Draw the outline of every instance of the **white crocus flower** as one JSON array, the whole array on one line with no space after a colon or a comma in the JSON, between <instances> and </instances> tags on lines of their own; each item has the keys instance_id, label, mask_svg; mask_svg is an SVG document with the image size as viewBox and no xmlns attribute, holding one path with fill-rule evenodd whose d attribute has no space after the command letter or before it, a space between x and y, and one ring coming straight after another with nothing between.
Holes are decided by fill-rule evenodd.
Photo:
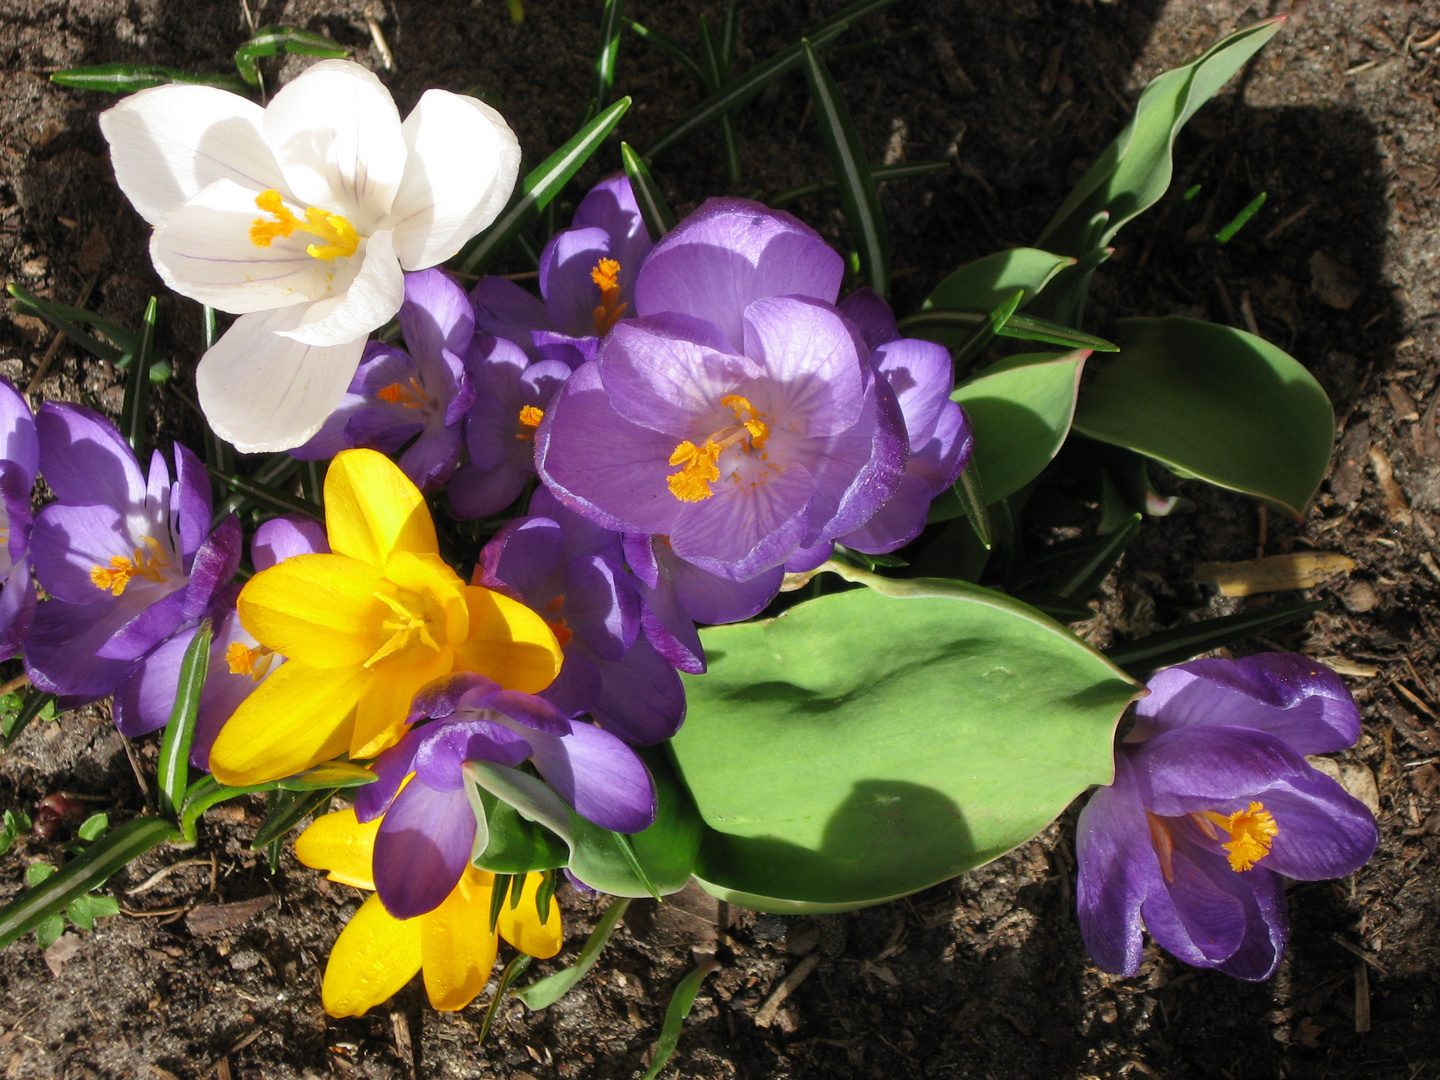
<instances>
[{"instance_id":1,"label":"white crocus flower","mask_svg":"<svg viewBox=\"0 0 1440 1080\"><path fill-rule=\"evenodd\" d=\"M500 214L514 187L520 160L518 140L498 112L478 100L432 88L403 122L387 90L369 70L347 60L317 62L281 90L265 108L235 94L201 85L168 85L137 92L100 116L120 188L153 227L151 254L159 274L174 291L240 317L203 358L196 373L200 404L213 430L244 452L283 450L305 443L339 404L358 366L367 336L397 312L403 300L403 270L414 271L440 264Z\"/></svg>"}]
</instances>

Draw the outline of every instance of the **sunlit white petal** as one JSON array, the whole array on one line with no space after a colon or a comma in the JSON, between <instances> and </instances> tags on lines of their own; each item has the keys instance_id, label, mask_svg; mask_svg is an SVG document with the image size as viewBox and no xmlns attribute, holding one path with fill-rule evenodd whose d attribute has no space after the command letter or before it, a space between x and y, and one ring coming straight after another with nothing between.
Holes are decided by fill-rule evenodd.
<instances>
[{"instance_id":1,"label":"sunlit white petal","mask_svg":"<svg viewBox=\"0 0 1440 1080\"><path fill-rule=\"evenodd\" d=\"M379 231L365 241L348 262L359 266L345 292L313 305L295 328L283 332L285 336L310 345L337 345L363 336L380 326L397 312L404 298L403 274L395 257L392 232ZM341 271L336 270L337 282Z\"/></svg>"}]
</instances>

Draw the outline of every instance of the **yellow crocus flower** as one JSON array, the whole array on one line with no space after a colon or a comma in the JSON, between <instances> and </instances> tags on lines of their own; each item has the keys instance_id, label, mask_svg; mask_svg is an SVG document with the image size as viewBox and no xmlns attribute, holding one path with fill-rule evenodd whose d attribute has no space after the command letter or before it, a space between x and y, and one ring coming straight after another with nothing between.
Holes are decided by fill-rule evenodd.
<instances>
[{"instance_id":1,"label":"yellow crocus flower","mask_svg":"<svg viewBox=\"0 0 1440 1080\"><path fill-rule=\"evenodd\" d=\"M540 616L505 595L465 583L440 557L434 525L421 492L385 455L358 448L337 454L325 478L326 523L331 553L295 556L252 577L237 600L241 623L262 645L288 659L245 700L221 731L211 752L210 769L217 780L228 785L250 785L286 777L339 755L372 758L401 738L412 695L428 682L456 671L477 672L505 688L534 694L551 683L564 659L553 632Z\"/></svg>"},{"instance_id":2,"label":"yellow crocus flower","mask_svg":"<svg viewBox=\"0 0 1440 1080\"><path fill-rule=\"evenodd\" d=\"M485 988L494 965L498 944L497 935L521 951L541 959L556 956L564 940L558 905L552 900L544 923L538 918L536 900L543 874L526 874L520 903L512 907L508 900L502 906L494 933L489 929L494 875L469 866L447 899L431 911L411 919L398 920L387 912L376 895L369 896L341 933L331 951L322 983L322 1002L328 1014L336 1017L359 1016L396 993L418 972L422 972L429 1000L438 1011L461 1010ZM329 879L373 891L372 859L375 837L382 819L360 824L352 808L324 815L311 824L296 842L296 856L307 866L327 870Z\"/></svg>"}]
</instances>

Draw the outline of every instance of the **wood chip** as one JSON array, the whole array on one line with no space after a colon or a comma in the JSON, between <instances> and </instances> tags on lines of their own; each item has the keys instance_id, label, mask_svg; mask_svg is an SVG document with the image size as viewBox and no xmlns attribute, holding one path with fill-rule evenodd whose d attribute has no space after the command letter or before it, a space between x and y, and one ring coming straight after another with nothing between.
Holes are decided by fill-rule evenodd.
<instances>
[{"instance_id":1,"label":"wood chip","mask_svg":"<svg viewBox=\"0 0 1440 1080\"><path fill-rule=\"evenodd\" d=\"M195 908L186 915L185 922L191 933L198 937L234 930L274 904L274 897L267 895L248 900L218 905L207 905Z\"/></svg>"},{"instance_id":2,"label":"wood chip","mask_svg":"<svg viewBox=\"0 0 1440 1080\"><path fill-rule=\"evenodd\" d=\"M1371 1015L1368 972L1365 962L1356 966L1354 979L1355 983L1355 1006L1354 1029L1356 1033L1368 1033L1371 1029Z\"/></svg>"},{"instance_id":3,"label":"wood chip","mask_svg":"<svg viewBox=\"0 0 1440 1080\"><path fill-rule=\"evenodd\" d=\"M1312 254L1309 264L1311 279L1310 291L1328 306L1340 310L1350 310L1364 292L1363 282L1352 270L1321 251L1317 251Z\"/></svg>"},{"instance_id":4,"label":"wood chip","mask_svg":"<svg viewBox=\"0 0 1440 1080\"><path fill-rule=\"evenodd\" d=\"M1380 446L1371 444L1368 453L1370 463L1384 494L1387 509L1393 514L1399 515L1409 510L1408 501L1401 486L1395 479L1392 465L1388 456Z\"/></svg>"},{"instance_id":5,"label":"wood chip","mask_svg":"<svg viewBox=\"0 0 1440 1080\"><path fill-rule=\"evenodd\" d=\"M1380 669L1373 665L1361 663L1339 656L1324 656L1315 658L1342 676L1357 678L1373 678L1379 674Z\"/></svg>"},{"instance_id":6,"label":"wood chip","mask_svg":"<svg viewBox=\"0 0 1440 1080\"><path fill-rule=\"evenodd\" d=\"M1338 933L1332 933L1331 937L1334 942L1353 954L1375 969L1383 977L1388 977L1388 972L1373 955L1366 950L1352 943Z\"/></svg>"},{"instance_id":7,"label":"wood chip","mask_svg":"<svg viewBox=\"0 0 1440 1080\"><path fill-rule=\"evenodd\" d=\"M404 1013L400 1011L390 1012L390 1017L394 1041L397 1055L403 1063L406 1073L411 1076L415 1076L415 1064L413 1046L408 1021Z\"/></svg>"},{"instance_id":8,"label":"wood chip","mask_svg":"<svg viewBox=\"0 0 1440 1080\"><path fill-rule=\"evenodd\" d=\"M81 950L81 942L78 935L66 932L46 949L44 953L45 964L56 978L61 977L65 964L76 956Z\"/></svg>"},{"instance_id":9,"label":"wood chip","mask_svg":"<svg viewBox=\"0 0 1440 1080\"><path fill-rule=\"evenodd\" d=\"M1292 552L1259 559L1228 563L1201 562L1194 567L1194 580L1217 586L1223 596L1238 597L1314 587L1333 575L1349 573L1357 564L1347 556L1334 552Z\"/></svg>"},{"instance_id":10,"label":"wood chip","mask_svg":"<svg viewBox=\"0 0 1440 1080\"><path fill-rule=\"evenodd\" d=\"M781 1005L803 982L813 971L820 961L821 957L820 953L813 953L803 959L782 981L765 1001L757 1012L754 1022L761 1027L769 1027L774 1021Z\"/></svg>"},{"instance_id":11,"label":"wood chip","mask_svg":"<svg viewBox=\"0 0 1440 1080\"><path fill-rule=\"evenodd\" d=\"M1362 421L1351 426L1345 433L1336 452L1335 461L1330 478L1330 489L1338 503L1346 507L1354 506L1363 492L1365 462L1368 458L1371 430L1368 422Z\"/></svg>"}]
</instances>

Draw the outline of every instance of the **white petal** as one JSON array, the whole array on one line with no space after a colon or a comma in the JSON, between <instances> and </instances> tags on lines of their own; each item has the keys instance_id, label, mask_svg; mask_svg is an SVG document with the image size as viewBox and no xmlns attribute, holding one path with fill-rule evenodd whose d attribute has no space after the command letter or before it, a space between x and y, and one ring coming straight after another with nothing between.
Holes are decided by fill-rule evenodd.
<instances>
[{"instance_id":1,"label":"white petal","mask_svg":"<svg viewBox=\"0 0 1440 1080\"><path fill-rule=\"evenodd\" d=\"M358 367L365 343L363 338L330 348L301 344L276 332L292 328L305 313L305 304L268 312L241 316L201 360L196 375L199 402L209 424L218 435L245 453L280 451L301 445L315 433L338 405Z\"/></svg>"},{"instance_id":2,"label":"white petal","mask_svg":"<svg viewBox=\"0 0 1440 1080\"><path fill-rule=\"evenodd\" d=\"M454 255L469 238L496 220L514 189L521 157L518 140L501 115L489 105L470 97L433 89L426 92L404 122L403 132L408 151L403 179L387 224L395 230L397 251L404 269L414 271L434 266Z\"/></svg>"},{"instance_id":3,"label":"white petal","mask_svg":"<svg viewBox=\"0 0 1440 1080\"><path fill-rule=\"evenodd\" d=\"M313 65L279 91L264 112L263 129L295 198L315 207L346 216L364 233L388 214L403 173L406 152L398 111L389 93L376 76L358 64L343 60L324 60Z\"/></svg>"},{"instance_id":4,"label":"white petal","mask_svg":"<svg viewBox=\"0 0 1440 1080\"><path fill-rule=\"evenodd\" d=\"M151 237L151 255L157 270L167 285L180 294L225 311L238 314L319 301L344 294L357 272L358 258L331 261L314 258L305 249L318 238L298 230L287 238L277 236L267 248L254 243L249 230L258 221L271 220L254 202L258 193L228 180L217 180L161 222Z\"/></svg>"},{"instance_id":5,"label":"white petal","mask_svg":"<svg viewBox=\"0 0 1440 1080\"><path fill-rule=\"evenodd\" d=\"M359 262L359 268L344 293L312 305L298 326L279 332L297 341L318 346L337 345L364 337L397 313L404 299L404 277L394 252L393 235L388 230L376 233L363 242L351 263Z\"/></svg>"},{"instance_id":6,"label":"white petal","mask_svg":"<svg viewBox=\"0 0 1440 1080\"><path fill-rule=\"evenodd\" d=\"M262 107L238 95L212 87L172 84L139 91L100 115L100 126L109 145L118 184L137 210L152 226L219 178L231 179L257 191L284 185L280 168L262 135Z\"/></svg>"}]
</instances>

